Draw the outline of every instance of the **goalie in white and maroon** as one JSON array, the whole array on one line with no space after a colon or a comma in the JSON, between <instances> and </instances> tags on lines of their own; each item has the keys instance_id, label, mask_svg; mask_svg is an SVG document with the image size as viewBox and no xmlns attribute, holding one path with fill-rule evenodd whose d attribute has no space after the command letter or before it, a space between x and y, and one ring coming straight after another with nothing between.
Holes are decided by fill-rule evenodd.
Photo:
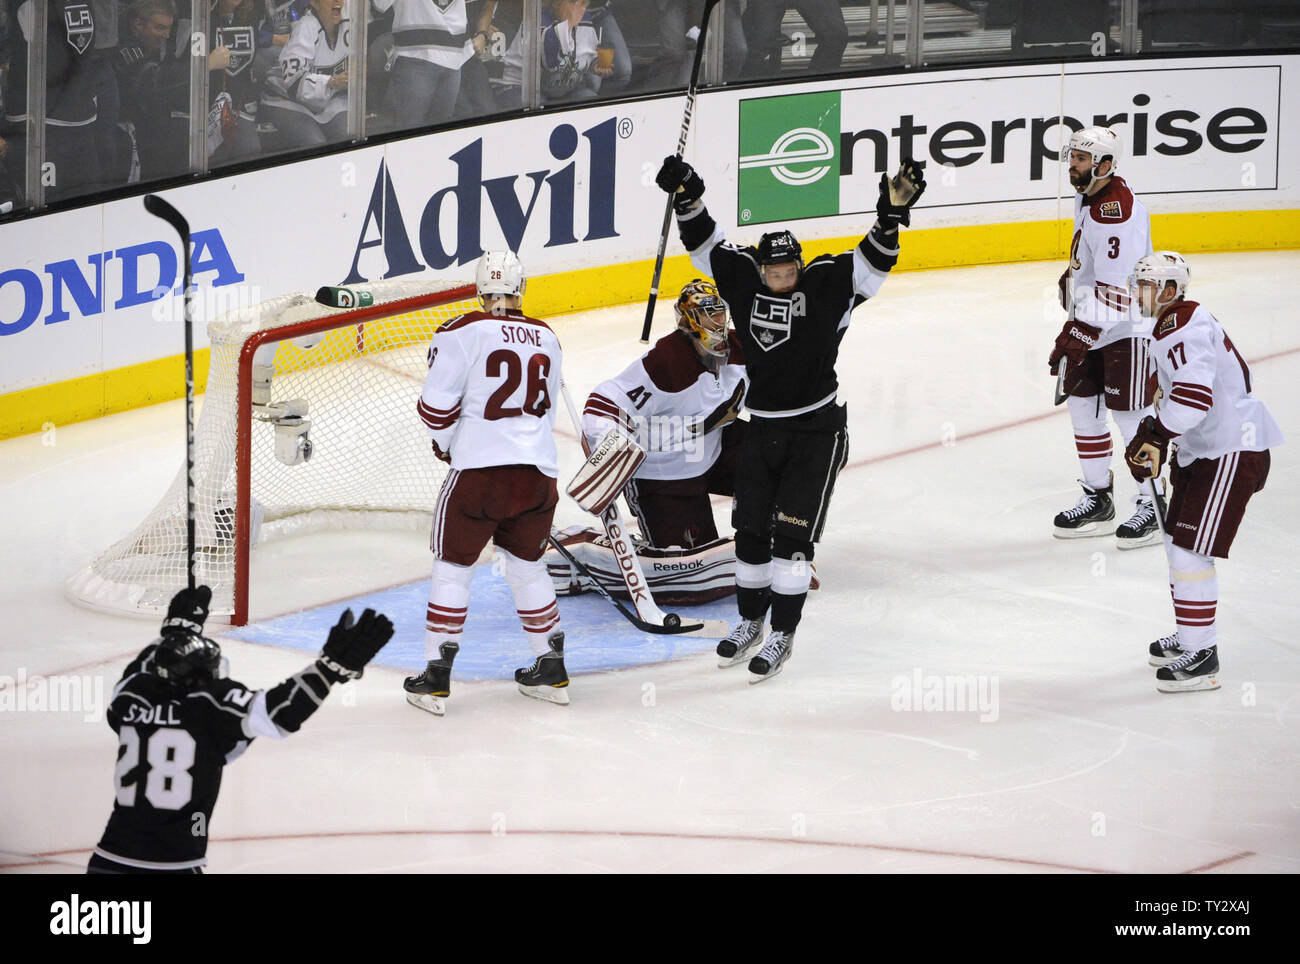
<instances>
[{"instance_id":1,"label":"goalie in white and maroon","mask_svg":"<svg viewBox=\"0 0 1300 964\"><path fill-rule=\"evenodd\" d=\"M727 307L713 284L697 279L684 286L675 304L677 327L657 341L652 349L617 375L600 383L586 400L581 426L592 457L568 490L579 503L595 513L623 492L639 523L644 542L636 548L649 586L657 602L669 605L700 603L734 594L735 542L719 536L709 495L733 496L737 454L748 423L738 419L747 387L743 353L734 333L729 331ZM573 527L560 536L565 545L613 595L628 595L607 536L591 528ZM578 594L591 588L571 564L555 551L545 558L559 594Z\"/></svg>"},{"instance_id":2,"label":"goalie in white and maroon","mask_svg":"<svg viewBox=\"0 0 1300 964\"><path fill-rule=\"evenodd\" d=\"M1270 465L1270 448L1285 441L1280 429L1265 404L1253 395L1250 369L1219 321L1204 306L1185 298L1191 269L1177 252L1159 251L1137 261L1130 284L1143 316L1154 319L1153 350L1161 392L1156 414L1143 419L1125 453L1132 475L1142 485L1160 473L1173 443L1177 451L1170 464L1171 497L1164 525L1173 606L1177 628L1174 633L1149 645L1149 662L1157 668L1157 687L1162 693L1218 689L1217 620L1218 584L1214 558L1227 558L1250 498L1265 487Z\"/></svg>"},{"instance_id":3,"label":"goalie in white and maroon","mask_svg":"<svg viewBox=\"0 0 1300 964\"><path fill-rule=\"evenodd\" d=\"M451 466L436 504L431 543L434 559L426 624L426 669L404 682L409 703L440 716L444 713L454 658L459 651L469 600L473 567L490 540L495 546L527 639L535 658L531 665L516 671L515 678L523 694L561 704L568 704L563 635L555 593L542 559L558 498L553 402L560 387L562 355L557 337L543 321L525 315L521 310L526 281L521 264L512 252L488 252L477 263L476 283L483 310L469 312L447 323L433 337L428 354L429 371L416 409L432 437L433 454Z\"/></svg>"}]
</instances>

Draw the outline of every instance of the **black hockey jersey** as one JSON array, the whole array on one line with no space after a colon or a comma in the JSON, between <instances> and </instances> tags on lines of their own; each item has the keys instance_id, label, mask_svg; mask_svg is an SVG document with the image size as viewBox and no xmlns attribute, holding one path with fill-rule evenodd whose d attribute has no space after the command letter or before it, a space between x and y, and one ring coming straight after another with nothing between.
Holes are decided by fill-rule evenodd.
<instances>
[{"instance_id":1,"label":"black hockey jersey","mask_svg":"<svg viewBox=\"0 0 1300 964\"><path fill-rule=\"evenodd\" d=\"M756 249L727 243L722 230L703 206L679 222L680 235L696 268L712 277L729 308L735 329L742 344L750 384L745 407L758 417L779 418L804 414L836 401L838 386L835 368L838 348L854 308L877 293L898 258L897 234L886 234L877 226L851 252L818 257L806 265L793 292L776 295L763 284Z\"/></svg>"},{"instance_id":2,"label":"black hockey jersey","mask_svg":"<svg viewBox=\"0 0 1300 964\"><path fill-rule=\"evenodd\" d=\"M237 758L257 735L279 738L294 732L328 695L330 684L316 663L269 690L254 691L234 680L219 679L181 696L166 681L152 672L153 644L131 662L114 690L105 718L119 739L113 812L94 853L117 863L142 869L183 870L204 865L211 820L225 765Z\"/></svg>"}]
</instances>

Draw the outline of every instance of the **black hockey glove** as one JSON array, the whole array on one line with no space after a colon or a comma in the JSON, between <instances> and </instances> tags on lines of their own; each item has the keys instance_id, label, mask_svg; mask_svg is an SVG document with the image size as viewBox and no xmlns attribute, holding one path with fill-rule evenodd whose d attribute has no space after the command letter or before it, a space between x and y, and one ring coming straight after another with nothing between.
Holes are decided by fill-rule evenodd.
<instances>
[{"instance_id":1,"label":"black hockey glove","mask_svg":"<svg viewBox=\"0 0 1300 964\"><path fill-rule=\"evenodd\" d=\"M183 589L176 593L170 603L167 614L162 624L162 636L181 635L201 636L208 613L212 595L212 589L204 584L191 589Z\"/></svg>"},{"instance_id":2,"label":"black hockey glove","mask_svg":"<svg viewBox=\"0 0 1300 964\"><path fill-rule=\"evenodd\" d=\"M678 215L688 214L702 197L705 187L704 183L692 167L676 155L666 157L656 177L656 184L667 193L673 196L674 209Z\"/></svg>"},{"instance_id":3,"label":"black hockey glove","mask_svg":"<svg viewBox=\"0 0 1300 964\"><path fill-rule=\"evenodd\" d=\"M365 609L359 620L355 620L349 608L341 615L337 624L332 628L317 662L323 673L334 683L360 678L366 665L388 641L395 632L389 618L370 609Z\"/></svg>"},{"instance_id":4,"label":"black hockey glove","mask_svg":"<svg viewBox=\"0 0 1300 964\"><path fill-rule=\"evenodd\" d=\"M896 231L899 225L910 226L910 210L924 193L926 186L921 165L910 158L903 160L898 173L892 180L882 173L880 184L880 191L876 210L880 226L887 232Z\"/></svg>"}]
</instances>

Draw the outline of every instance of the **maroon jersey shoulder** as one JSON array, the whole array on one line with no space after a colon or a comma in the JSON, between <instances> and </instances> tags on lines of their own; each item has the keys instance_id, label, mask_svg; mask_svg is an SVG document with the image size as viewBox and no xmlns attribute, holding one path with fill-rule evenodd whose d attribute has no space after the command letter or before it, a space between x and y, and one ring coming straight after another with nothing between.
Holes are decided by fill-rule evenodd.
<instances>
[{"instance_id":1,"label":"maroon jersey shoulder","mask_svg":"<svg viewBox=\"0 0 1300 964\"><path fill-rule=\"evenodd\" d=\"M458 330L478 321L488 321L522 323L531 325L552 331L544 321L525 315L520 312L511 311L503 315L484 311L476 310L461 315L444 324L439 330L444 332Z\"/></svg>"},{"instance_id":2,"label":"maroon jersey shoulder","mask_svg":"<svg viewBox=\"0 0 1300 964\"><path fill-rule=\"evenodd\" d=\"M729 353L727 359L728 364L744 365L745 361L743 347L734 329L729 331L728 338Z\"/></svg>"},{"instance_id":3,"label":"maroon jersey shoulder","mask_svg":"<svg viewBox=\"0 0 1300 964\"><path fill-rule=\"evenodd\" d=\"M1189 301L1179 301L1162 311L1155 325L1154 336L1156 340L1160 340L1173 334L1185 327L1198 307L1200 303Z\"/></svg>"},{"instance_id":4,"label":"maroon jersey shoulder","mask_svg":"<svg viewBox=\"0 0 1300 964\"><path fill-rule=\"evenodd\" d=\"M1089 217L1095 222L1105 224L1118 224L1126 222L1132 216L1134 199L1133 193L1121 176L1114 176L1102 190L1088 200Z\"/></svg>"},{"instance_id":5,"label":"maroon jersey shoulder","mask_svg":"<svg viewBox=\"0 0 1300 964\"><path fill-rule=\"evenodd\" d=\"M642 364L652 383L662 392L673 393L684 391L694 384L704 370L697 352L690 340L689 336L679 329L662 337L642 359Z\"/></svg>"}]
</instances>

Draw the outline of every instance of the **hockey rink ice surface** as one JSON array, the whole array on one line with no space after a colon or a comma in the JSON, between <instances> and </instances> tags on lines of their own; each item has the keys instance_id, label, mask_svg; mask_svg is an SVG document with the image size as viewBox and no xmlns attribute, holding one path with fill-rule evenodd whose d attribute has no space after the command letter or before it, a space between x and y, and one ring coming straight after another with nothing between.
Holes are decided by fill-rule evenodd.
<instances>
[{"instance_id":1,"label":"hockey rink ice surface","mask_svg":"<svg viewBox=\"0 0 1300 964\"><path fill-rule=\"evenodd\" d=\"M251 625L239 630L210 622L238 680L263 688L302 668L344 606L379 606L395 620L397 636L360 682L336 691L300 733L282 742L260 740L227 770L211 828L208 872L487 871L1300 872L1300 595L1295 544L1300 515L1300 330L1292 298L1300 253L1193 255L1191 296L1214 311L1251 364L1256 390L1288 435L1220 573L1220 691L1160 695L1145 648L1173 628L1164 555L1158 547L1119 553L1112 538L1054 540L1051 517L1077 500L1079 470L1065 407L1053 409L1045 360L1060 323L1054 262L901 273L856 313L839 355L841 399L848 401L851 449L816 557L823 588L810 596L789 663L776 679L750 686L745 668L717 669L709 640L640 636L597 596L560 600L572 681L568 708L522 698L509 675L530 658L502 582L481 566L445 718L407 706L400 681L422 665L428 553L425 533L329 533L284 540L254 552ZM107 696L126 662L156 634L157 622L93 613L66 600L62 582L153 508L184 458L181 400L0 443L5 529L0 585L0 677L84 676ZM88 711L0 711L0 870L71 873L83 868L111 810L116 739L93 705ZM554 319L575 399L639 355L640 305ZM1116 432L1117 516L1127 518L1136 486L1122 469ZM580 453L561 411L561 481L575 470ZM581 510L562 497L557 526L583 522ZM671 304L661 304L654 337L670 330ZM720 526L729 532L727 499L715 500ZM732 618L730 599L703 614Z\"/></svg>"}]
</instances>

